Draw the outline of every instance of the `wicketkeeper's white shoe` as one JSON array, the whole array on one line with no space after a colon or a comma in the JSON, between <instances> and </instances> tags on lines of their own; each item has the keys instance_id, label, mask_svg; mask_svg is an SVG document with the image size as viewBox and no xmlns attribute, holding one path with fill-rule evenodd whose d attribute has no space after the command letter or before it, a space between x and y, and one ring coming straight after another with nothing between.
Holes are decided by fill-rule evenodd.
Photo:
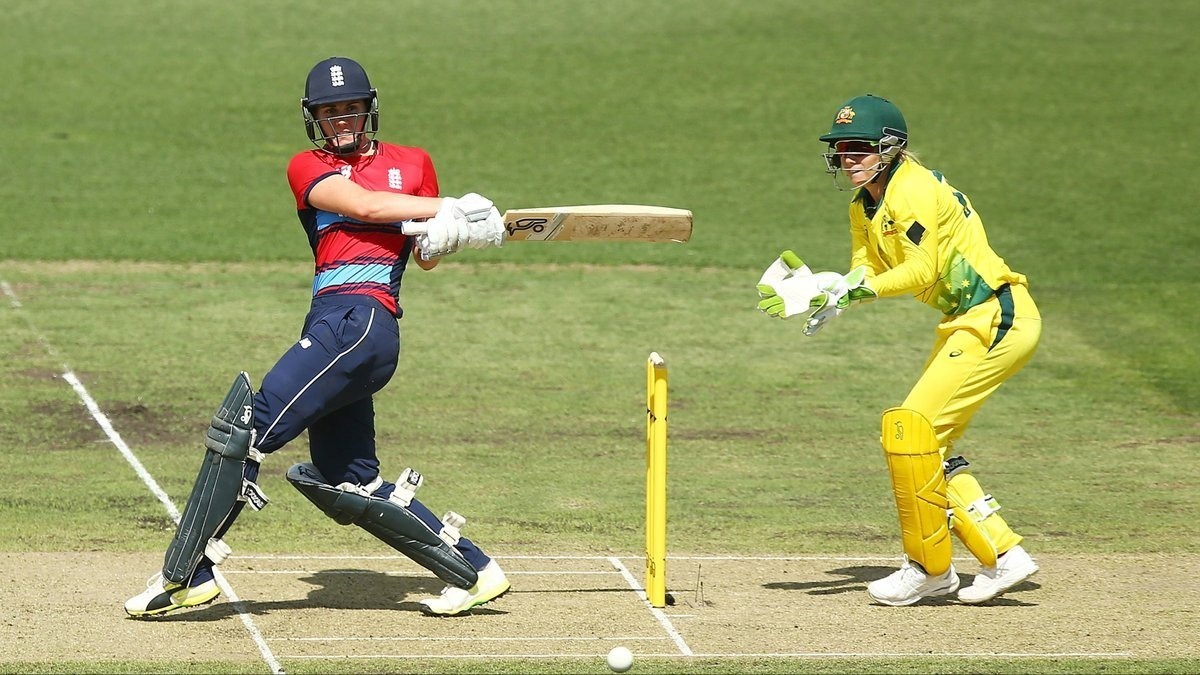
<instances>
[{"instance_id":1,"label":"wicketkeeper's white shoe","mask_svg":"<svg viewBox=\"0 0 1200 675\"><path fill-rule=\"evenodd\" d=\"M867 588L869 596L876 602L891 606L906 606L918 602L921 598L950 594L959 588L959 579L952 565L944 574L936 576L929 575L918 565L911 563L906 556L900 569L885 578L870 583Z\"/></svg>"},{"instance_id":2,"label":"wicketkeeper's white shoe","mask_svg":"<svg viewBox=\"0 0 1200 675\"><path fill-rule=\"evenodd\" d=\"M995 567L985 567L974 579L972 585L963 588L958 591L958 597L961 602L972 604L981 603L998 596L1031 576L1039 570L1038 565L1020 545L1014 547L999 557Z\"/></svg>"},{"instance_id":3,"label":"wicketkeeper's white shoe","mask_svg":"<svg viewBox=\"0 0 1200 675\"><path fill-rule=\"evenodd\" d=\"M479 571L476 584L467 591L453 586L446 586L438 597L420 600L421 609L427 614L449 616L460 614L499 597L509 590L510 584L502 570L494 560Z\"/></svg>"}]
</instances>

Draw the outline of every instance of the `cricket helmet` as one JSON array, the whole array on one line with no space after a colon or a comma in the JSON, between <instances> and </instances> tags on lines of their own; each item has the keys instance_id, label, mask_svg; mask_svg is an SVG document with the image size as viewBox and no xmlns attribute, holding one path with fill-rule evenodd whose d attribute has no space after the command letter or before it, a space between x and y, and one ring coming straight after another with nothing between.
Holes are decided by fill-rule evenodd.
<instances>
[{"instance_id":1,"label":"cricket helmet","mask_svg":"<svg viewBox=\"0 0 1200 675\"><path fill-rule=\"evenodd\" d=\"M841 106L835 116L829 132L818 139L826 143L833 143L839 140L862 140L882 142L890 136L895 137L893 144L903 145L907 140L908 133L906 123L900 109L889 100L872 94L864 94L848 101Z\"/></svg>"},{"instance_id":2,"label":"cricket helmet","mask_svg":"<svg viewBox=\"0 0 1200 675\"><path fill-rule=\"evenodd\" d=\"M907 124L899 108L888 99L868 93L851 99L843 104L836 113L829 132L819 137L820 141L827 143L830 151L824 154L828 172L834 174L836 180L841 170L841 155L846 153L839 151L837 147L840 141L864 141L871 144L880 156L881 160L876 178L894 162L907 145L908 137Z\"/></svg>"},{"instance_id":3,"label":"cricket helmet","mask_svg":"<svg viewBox=\"0 0 1200 675\"><path fill-rule=\"evenodd\" d=\"M301 101L303 115L309 139L319 148L338 154L351 154L360 150L373 139L378 129L378 105L377 90L371 86L366 70L354 60L344 57L331 57L316 64L307 75L304 96ZM313 112L318 106L356 100L367 101L368 112L353 115L355 122L355 143L348 146L339 146L334 143L335 139L325 135Z\"/></svg>"}]
</instances>

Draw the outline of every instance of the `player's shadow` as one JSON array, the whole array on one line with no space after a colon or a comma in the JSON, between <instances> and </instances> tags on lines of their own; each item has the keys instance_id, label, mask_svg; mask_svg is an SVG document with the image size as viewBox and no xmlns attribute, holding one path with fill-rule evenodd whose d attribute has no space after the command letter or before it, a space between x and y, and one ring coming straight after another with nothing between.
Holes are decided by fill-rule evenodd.
<instances>
[{"instance_id":1,"label":"player's shadow","mask_svg":"<svg viewBox=\"0 0 1200 675\"><path fill-rule=\"evenodd\" d=\"M763 584L764 588L775 590L798 590L805 591L811 595L834 595L842 593L864 591L868 582L889 575L895 568L874 566L853 566L827 570L826 574L837 578L819 581L771 582Z\"/></svg>"},{"instance_id":2,"label":"player's shadow","mask_svg":"<svg viewBox=\"0 0 1200 675\"><path fill-rule=\"evenodd\" d=\"M839 578L819 581L793 582L771 582L763 584L764 588L775 590L797 590L804 591L811 595L834 595L851 592L865 592L867 583L885 577L895 571L895 567L867 566L851 566L827 570L826 574ZM1007 595L1002 596L981 604L980 606L1036 606L1036 603L1023 602ZM922 605L961 604L951 595L922 599ZM1011 588L1008 593L1040 589L1040 584L1027 580ZM960 586L970 585L973 579L972 575L960 574Z\"/></svg>"},{"instance_id":3,"label":"player's shadow","mask_svg":"<svg viewBox=\"0 0 1200 675\"><path fill-rule=\"evenodd\" d=\"M446 584L431 576L401 576L360 569L334 569L320 571L299 579L314 586L303 599L283 600L242 600L231 602L223 596L211 605L184 610L153 619L159 621L189 621L193 622L216 621L240 614L265 615L277 610L328 609L375 609L419 612L419 599L437 595ZM501 614L505 612L482 607L472 609L472 615Z\"/></svg>"}]
</instances>

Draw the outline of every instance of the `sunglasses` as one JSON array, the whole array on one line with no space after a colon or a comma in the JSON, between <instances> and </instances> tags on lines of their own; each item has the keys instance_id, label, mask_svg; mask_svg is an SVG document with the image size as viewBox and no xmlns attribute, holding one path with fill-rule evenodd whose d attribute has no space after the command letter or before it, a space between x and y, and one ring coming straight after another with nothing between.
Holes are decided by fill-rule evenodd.
<instances>
[{"instance_id":1,"label":"sunglasses","mask_svg":"<svg viewBox=\"0 0 1200 675\"><path fill-rule=\"evenodd\" d=\"M879 144L872 141L850 140L838 141L831 145L833 152L837 154L875 154L879 152Z\"/></svg>"}]
</instances>

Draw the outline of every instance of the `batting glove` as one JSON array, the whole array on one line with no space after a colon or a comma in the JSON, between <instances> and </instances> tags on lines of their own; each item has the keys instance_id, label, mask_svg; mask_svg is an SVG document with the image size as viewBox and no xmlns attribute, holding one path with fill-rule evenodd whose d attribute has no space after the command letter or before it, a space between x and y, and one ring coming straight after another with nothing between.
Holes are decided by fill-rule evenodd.
<instances>
[{"instance_id":1,"label":"batting glove","mask_svg":"<svg viewBox=\"0 0 1200 675\"><path fill-rule=\"evenodd\" d=\"M425 223L426 231L418 236L417 241L421 251L421 259L428 260L457 252L469 238L468 223L465 218L455 216L453 205L448 205L444 203L436 215Z\"/></svg>"},{"instance_id":2,"label":"batting glove","mask_svg":"<svg viewBox=\"0 0 1200 675\"><path fill-rule=\"evenodd\" d=\"M469 223L486 219L494 208L492 201L476 193L469 193L459 198L447 198L443 200L442 209L448 209L454 217L463 219Z\"/></svg>"},{"instance_id":3,"label":"batting glove","mask_svg":"<svg viewBox=\"0 0 1200 675\"><path fill-rule=\"evenodd\" d=\"M490 247L500 247L504 242L505 230L503 218L495 207L491 207L485 218L467 222L468 236L464 246L471 248L478 249Z\"/></svg>"}]
</instances>

